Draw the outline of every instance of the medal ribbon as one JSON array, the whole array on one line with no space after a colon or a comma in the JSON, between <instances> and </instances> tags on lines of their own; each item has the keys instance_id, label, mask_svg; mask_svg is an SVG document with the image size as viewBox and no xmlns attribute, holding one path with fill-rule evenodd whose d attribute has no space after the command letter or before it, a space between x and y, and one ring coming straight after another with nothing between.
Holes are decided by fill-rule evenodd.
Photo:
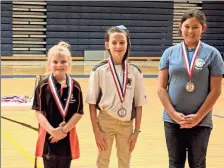
<instances>
[{"instance_id":1,"label":"medal ribbon","mask_svg":"<svg viewBox=\"0 0 224 168\"><path fill-rule=\"evenodd\" d=\"M193 75L194 68L195 62L199 54L200 49L201 45L201 41L199 39L199 41L194 54L191 62L191 65L190 65L187 57L186 48L184 43L183 41L181 45L182 49L182 54L184 62L185 67L187 71L189 78L191 79Z\"/></svg>"},{"instance_id":2,"label":"medal ribbon","mask_svg":"<svg viewBox=\"0 0 224 168\"><path fill-rule=\"evenodd\" d=\"M110 70L113 77L113 78L116 88L118 94L121 102L125 101L124 100L124 99L126 92L127 85L128 73L128 65L127 60L125 60L124 65L124 67L122 64L123 74L123 81L121 86L121 81L119 79L117 72L115 68L115 66L111 57L110 56L107 60L109 65Z\"/></svg>"},{"instance_id":3,"label":"medal ribbon","mask_svg":"<svg viewBox=\"0 0 224 168\"><path fill-rule=\"evenodd\" d=\"M53 80L53 75L51 74L48 81L50 88L51 92L53 96L57 106L60 112L64 119L67 113L70 102L71 97L73 90L73 81L70 76L67 76L68 82L68 95L67 100L65 106L63 104L61 100L58 91L57 93L57 89Z\"/></svg>"}]
</instances>

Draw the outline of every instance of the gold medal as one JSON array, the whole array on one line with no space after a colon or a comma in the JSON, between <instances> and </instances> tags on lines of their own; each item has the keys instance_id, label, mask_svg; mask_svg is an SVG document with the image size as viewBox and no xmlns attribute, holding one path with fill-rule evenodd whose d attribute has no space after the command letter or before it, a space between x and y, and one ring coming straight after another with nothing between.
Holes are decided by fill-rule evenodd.
<instances>
[{"instance_id":1,"label":"gold medal","mask_svg":"<svg viewBox=\"0 0 224 168\"><path fill-rule=\"evenodd\" d=\"M188 82L187 82L185 86L185 90L190 93L194 92L196 88L194 83L190 81Z\"/></svg>"}]
</instances>

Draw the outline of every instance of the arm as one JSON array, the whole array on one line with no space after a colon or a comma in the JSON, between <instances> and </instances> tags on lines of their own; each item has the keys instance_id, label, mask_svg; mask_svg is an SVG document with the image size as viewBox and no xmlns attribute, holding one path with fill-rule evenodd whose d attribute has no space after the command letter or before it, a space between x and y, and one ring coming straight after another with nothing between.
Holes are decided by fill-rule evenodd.
<instances>
[{"instance_id":1,"label":"arm","mask_svg":"<svg viewBox=\"0 0 224 168\"><path fill-rule=\"evenodd\" d=\"M143 74L138 69L135 80L136 81L134 91L134 104L136 113L135 120L135 127L134 132L133 132L128 140L129 146L129 152L132 152L134 150L140 131L142 115L142 107L147 101L146 93L144 85Z\"/></svg>"},{"instance_id":2,"label":"arm","mask_svg":"<svg viewBox=\"0 0 224 168\"><path fill-rule=\"evenodd\" d=\"M54 129L48 121L43 113L44 112L38 111L36 111L36 117L39 123L48 133L52 135Z\"/></svg>"},{"instance_id":3,"label":"arm","mask_svg":"<svg viewBox=\"0 0 224 168\"><path fill-rule=\"evenodd\" d=\"M140 129L142 114L142 106L138 106L137 108L136 106L136 114L135 123L135 127L134 131L128 140L129 145L130 144L129 150L131 153L134 149L138 138L139 132L140 134Z\"/></svg>"},{"instance_id":4,"label":"arm","mask_svg":"<svg viewBox=\"0 0 224 168\"><path fill-rule=\"evenodd\" d=\"M213 50L213 54L215 54L210 56L212 57L213 55L213 58L208 68L209 68L210 74L210 89L209 93L204 102L200 108L197 112L198 117L201 121L213 107L216 101L220 95L221 93L222 78L222 74L224 74L224 63L220 53L217 49L214 48Z\"/></svg>"},{"instance_id":5,"label":"arm","mask_svg":"<svg viewBox=\"0 0 224 168\"><path fill-rule=\"evenodd\" d=\"M46 103L47 105L46 96L45 94L46 92L44 89L46 84L41 82L42 83L39 83L35 90L33 103L32 108L32 109L36 111L36 117L38 122L41 126L42 127L51 135L54 129L48 121L45 114L46 110Z\"/></svg>"},{"instance_id":6,"label":"arm","mask_svg":"<svg viewBox=\"0 0 224 168\"><path fill-rule=\"evenodd\" d=\"M81 119L82 115L83 114L76 113L74 114L73 115L69 121L67 122L65 126L61 128L61 131L66 134L72 129L73 129L80 119Z\"/></svg>"},{"instance_id":7,"label":"arm","mask_svg":"<svg viewBox=\"0 0 224 168\"><path fill-rule=\"evenodd\" d=\"M94 104L89 104L90 116L91 121L94 134L96 131L100 131L99 130L97 119L96 105Z\"/></svg>"},{"instance_id":8,"label":"arm","mask_svg":"<svg viewBox=\"0 0 224 168\"><path fill-rule=\"evenodd\" d=\"M42 84L38 84L37 88L36 88L34 97L32 109L36 110L36 117L39 123L43 129L44 129L51 135L50 138L50 140L53 136L56 139L62 139L68 135L61 132L60 128L56 128L52 127L52 126L47 119L43 111L47 110L46 109L46 98L45 91L43 91L43 87L46 86L46 83L40 83Z\"/></svg>"},{"instance_id":9,"label":"arm","mask_svg":"<svg viewBox=\"0 0 224 168\"><path fill-rule=\"evenodd\" d=\"M159 71L158 80L157 93L164 107L170 116L172 116L172 115L175 111L175 110L172 105L169 98L167 91L168 81L168 69L164 69Z\"/></svg>"},{"instance_id":10,"label":"arm","mask_svg":"<svg viewBox=\"0 0 224 168\"><path fill-rule=\"evenodd\" d=\"M57 139L62 139L67 135L63 133L62 133L60 129L61 128L55 128L51 126L51 125L46 118L43 113L44 112L38 111L37 110L36 115L37 119L40 125L51 135Z\"/></svg>"},{"instance_id":11,"label":"arm","mask_svg":"<svg viewBox=\"0 0 224 168\"><path fill-rule=\"evenodd\" d=\"M197 112L196 114L191 114L186 116L187 126L185 127L190 128L191 128L197 125L208 113L213 107L218 98L221 94L222 76L223 75L218 75L220 76L211 76L210 79L210 91L204 102L200 108Z\"/></svg>"},{"instance_id":12,"label":"arm","mask_svg":"<svg viewBox=\"0 0 224 168\"><path fill-rule=\"evenodd\" d=\"M142 117L142 106L138 106L140 107L136 107L136 112L135 125L135 130L140 130L141 121ZM136 133L138 133L137 131Z\"/></svg>"},{"instance_id":13,"label":"arm","mask_svg":"<svg viewBox=\"0 0 224 168\"><path fill-rule=\"evenodd\" d=\"M165 109L168 113L171 118L176 122L179 124L181 124L184 120L184 114L176 112L176 111L172 105L169 97L167 92L168 80L168 70L167 68L159 71L158 80L157 93Z\"/></svg>"},{"instance_id":14,"label":"arm","mask_svg":"<svg viewBox=\"0 0 224 168\"><path fill-rule=\"evenodd\" d=\"M94 104L89 104L90 116L92 124L93 130L94 133L97 146L100 151L103 151L107 149L106 141L106 137L99 129L98 125L97 116L96 105Z\"/></svg>"},{"instance_id":15,"label":"arm","mask_svg":"<svg viewBox=\"0 0 224 168\"><path fill-rule=\"evenodd\" d=\"M213 107L218 98L221 94L222 78L221 74L220 76L211 76L210 82L211 84L211 89L206 99L203 104L200 108L197 113L199 117L199 118L203 119L207 114Z\"/></svg>"},{"instance_id":16,"label":"arm","mask_svg":"<svg viewBox=\"0 0 224 168\"><path fill-rule=\"evenodd\" d=\"M214 105L221 93L222 78L222 74L224 74L224 63L220 53L219 52L219 51L213 48L213 55L211 55L211 58L213 58L209 66L208 66L210 73L210 90L205 100L199 109L196 114L187 115L186 118L187 123L186 127L190 127L191 128L197 125L208 113L213 107Z\"/></svg>"},{"instance_id":17,"label":"arm","mask_svg":"<svg viewBox=\"0 0 224 168\"><path fill-rule=\"evenodd\" d=\"M78 92L77 101L78 99L77 103L78 107L77 108L77 112L72 115L72 116L69 120L64 126L62 124L61 130L63 133L67 133L76 126L76 125L82 117L83 113L84 115L83 108L83 97L80 85L78 84L80 83L76 83L75 87L74 85L74 90L77 90ZM76 95L75 92L74 95ZM73 105L76 106L76 104Z\"/></svg>"},{"instance_id":18,"label":"arm","mask_svg":"<svg viewBox=\"0 0 224 168\"><path fill-rule=\"evenodd\" d=\"M89 80L88 88L87 93L86 103L89 104L90 117L94 134L95 136L96 144L99 150L102 151L106 150L106 137L100 130L98 125L97 116L97 111L96 107L100 93L99 73L96 72L96 68L95 70L91 72Z\"/></svg>"}]
</instances>

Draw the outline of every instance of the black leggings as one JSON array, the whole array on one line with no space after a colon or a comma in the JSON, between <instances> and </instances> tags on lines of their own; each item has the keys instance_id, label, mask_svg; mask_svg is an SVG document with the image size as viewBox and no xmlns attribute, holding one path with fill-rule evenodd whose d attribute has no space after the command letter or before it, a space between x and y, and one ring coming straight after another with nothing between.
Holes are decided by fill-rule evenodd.
<instances>
[{"instance_id":1,"label":"black leggings","mask_svg":"<svg viewBox=\"0 0 224 168\"><path fill-rule=\"evenodd\" d=\"M57 158L49 158L49 159L45 157L43 157L44 168L70 168L71 163L71 159L64 158L60 158L59 160L59 158L55 159Z\"/></svg>"}]
</instances>

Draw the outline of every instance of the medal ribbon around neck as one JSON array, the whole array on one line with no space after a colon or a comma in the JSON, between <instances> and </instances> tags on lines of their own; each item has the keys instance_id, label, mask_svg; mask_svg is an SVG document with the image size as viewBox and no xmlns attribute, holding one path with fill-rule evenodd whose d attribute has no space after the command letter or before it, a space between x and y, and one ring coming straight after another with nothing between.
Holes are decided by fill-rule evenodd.
<instances>
[{"instance_id":1,"label":"medal ribbon around neck","mask_svg":"<svg viewBox=\"0 0 224 168\"><path fill-rule=\"evenodd\" d=\"M125 60L124 65L124 67L122 64L123 74L123 81L121 86L121 81L119 79L117 72L115 68L115 66L111 57L109 57L108 60L109 67L112 75L113 77L114 82L119 96L121 102L123 102L125 97L127 85L128 73L128 65L127 60Z\"/></svg>"},{"instance_id":2,"label":"medal ribbon around neck","mask_svg":"<svg viewBox=\"0 0 224 168\"><path fill-rule=\"evenodd\" d=\"M57 91L57 89L53 80L53 75L51 74L48 81L50 88L51 91L57 106L60 112L64 119L67 113L70 102L71 97L73 90L73 81L70 76L66 76L68 77L68 95L67 100L65 105L65 107L61 101L60 97Z\"/></svg>"},{"instance_id":3,"label":"medal ribbon around neck","mask_svg":"<svg viewBox=\"0 0 224 168\"><path fill-rule=\"evenodd\" d=\"M186 48L184 43L183 41L181 46L182 48L182 54L185 66L186 69L189 77L191 79L193 75L194 68L195 62L199 54L200 49L201 45L201 41L199 41L194 54L191 62L191 65L190 65L187 57Z\"/></svg>"}]
</instances>

